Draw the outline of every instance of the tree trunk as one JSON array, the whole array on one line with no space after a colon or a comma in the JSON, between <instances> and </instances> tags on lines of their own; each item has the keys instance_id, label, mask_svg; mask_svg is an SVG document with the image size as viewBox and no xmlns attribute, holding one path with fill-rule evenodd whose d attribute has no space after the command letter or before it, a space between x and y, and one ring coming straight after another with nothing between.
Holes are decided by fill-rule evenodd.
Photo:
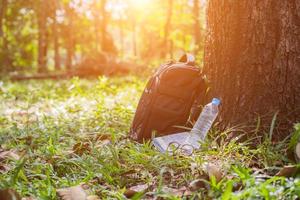
<instances>
[{"instance_id":1,"label":"tree trunk","mask_svg":"<svg viewBox=\"0 0 300 200\"><path fill-rule=\"evenodd\" d=\"M173 10L173 0L168 0L167 13L167 17L166 22L164 28L164 35L162 49L162 53L161 57L164 58L166 57L169 52L170 54L169 35L171 27L172 14Z\"/></svg>"},{"instance_id":2,"label":"tree trunk","mask_svg":"<svg viewBox=\"0 0 300 200\"><path fill-rule=\"evenodd\" d=\"M241 0L237 1L219 0L210 0L208 4L207 17L207 35L205 49L204 71L207 75L211 85L211 92L209 96L220 97L222 100L220 119L226 124L236 124L242 122L254 122L254 119L262 118L262 124L270 128L271 120L275 113L279 112L277 118L280 122L277 130L280 130L276 136L280 138L289 134L288 128L291 128L291 124L300 121L300 4L300 0L287 0L283 1L273 0Z\"/></svg>"},{"instance_id":3,"label":"tree trunk","mask_svg":"<svg viewBox=\"0 0 300 200\"><path fill-rule=\"evenodd\" d=\"M124 55L124 28L123 21L121 18L118 22L119 31L120 41L120 55L122 59Z\"/></svg>"},{"instance_id":4,"label":"tree trunk","mask_svg":"<svg viewBox=\"0 0 300 200\"><path fill-rule=\"evenodd\" d=\"M96 52L100 52L102 47L102 32L100 35L100 31L102 24L101 26L101 22L99 14L99 7L98 0L94 0L93 3L93 7L92 9L94 21L95 40L95 50Z\"/></svg>"},{"instance_id":5,"label":"tree trunk","mask_svg":"<svg viewBox=\"0 0 300 200\"><path fill-rule=\"evenodd\" d=\"M47 7L46 3L47 2L39 1L38 8L38 72L43 72L47 71L46 67L47 61L47 29L46 25L47 21L47 16L46 11Z\"/></svg>"},{"instance_id":6,"label":"tree trunk","mask_svg":"<svg viewBox=\"0 0 300 200\"><path fill-rule=\"evenodd\" d=\"M6 11L7 7L7 0L0 0L1 4L0 9L0 38L4 37L3 36L3 25Z\"/></svg>"},{"instance_id":7,"label":"tree trunk","mask_svg":"<svg viewBox=\"0 0 300 200\"><path fill-rule=\"evenodd\" d=\"M106 31L107 27L107 13L105 8L106 4L106 0L101 0L101 6L100 8L102 16L101 25L101 49L104 51L108 51L106 50L110 48L107 45L107 29Z\"/></svg>"},{"instance_id":8,"label":"tree trunk","mask_svg":"<svg viewBox=\"0 0 300 200\"><path fill-rule=\"evenodd\" d=\"M132 51L134 56L137 56L137 49L136 34L136 21L133 17L132 21L131 26L132 24L132 36L131 34L132 38Z\"/></svg>"},{"instance_id":9,"label":"tree trunk","mask_svg":"<svg viewBox=\"0 0 300 200\"><path fill-rule=\"evenodd\" d=\"M53 11L53 36L54 50L54 54L55 70L59 70L61 69L60 62L59 46L59 42L58 25L56 16L56 12L58 7L59 2L56 0L53 1L54 6Z\"/></svg>"},{"instance_id":10,"label":"tree trunk","mask_svg":"<svg viewBox=\"0 0 300 200\"><path fill-rule=\"evenodd\" d=\"M193 11L194 27L194 36L196 47L195 45L194 54L196 55L201 47L202 43L201 38L201 31L199 15L200 13L200 9L199 0L194 0L193 3Z\"/></svg>"},{"instance_id":11,"label":"tree trunk","mask_svg":"<svg viewBox=\"0 0 300 200\"><path fill-rule=\"evenodd\" d=\"M0 70L0 71L4 72L9 71L9 69L11 66L11 61L10 56L8 52L8 48L7 32L4 32L3 28L5 25L5 20L8 3L7 0L0 0L1 4L0 11L0 42L1 48L6 50L7 51L3 51L2 57L3 55L2 65L3 65Z\"/></svg>"},{"instance_id":12,"label":"tree trunk","mask_svg":"<svg viewBox=\"0 0 300 200\"><path fill-rule=\"evenodd\" d=\"M67 36L68 37L66 43L67 41L67 53L66 64L66 68L67 70L71 70L73 66L74 48L74 39L73 34L74 29L73 25L74 17L73 8L70 8L68 4L66 7L66 11L68 19L68 23Z\"/></svg>"}]
</instances>

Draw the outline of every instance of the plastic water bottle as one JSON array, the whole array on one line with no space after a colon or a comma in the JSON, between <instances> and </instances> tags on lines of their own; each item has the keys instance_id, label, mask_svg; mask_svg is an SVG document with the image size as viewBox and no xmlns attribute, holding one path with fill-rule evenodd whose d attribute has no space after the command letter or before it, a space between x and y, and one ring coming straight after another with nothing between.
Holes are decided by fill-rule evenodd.
<instances>
[{"instance_id":1,"label":"plastic water bottle","mask_svg":"<svg viewBox=\"0 0 300 200\"><path fill-rule=\"evenodd\" d=\"M187 139L185 143L188 144L192 145L195 148L199 148L199 140L202 141L204 140L208 132L217 116L219 111L218 107L220 103L220 100L216 98L213 98L211 103L207 104L203 109L199 117L193 127L190 133L190 135Z\"/></svg>"}]
</instances>

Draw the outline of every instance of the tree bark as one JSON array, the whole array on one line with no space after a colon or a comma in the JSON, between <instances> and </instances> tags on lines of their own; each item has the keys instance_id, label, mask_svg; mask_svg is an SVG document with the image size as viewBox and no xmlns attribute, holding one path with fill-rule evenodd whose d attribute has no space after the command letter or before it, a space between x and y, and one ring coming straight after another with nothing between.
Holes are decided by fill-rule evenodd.
<instances>
[{"instance_id":1,"label":"tree bark","mask_svg":"<svg viewBox=\"0 0 300 200\"><path fill-rule=\"evenodd\" d=\"M266 126L270 128L271 120L275 113L279 111L277 119L279 132L275 137L280 138L288 135L292 124L300 121L300 4L300 0L289 0L284 1L272 0L241 0L237 1L219 0L211 0L208 2L207 19L207 34L205 46L205 50L204 71L207 75L211 85L211 91L209 96L220 97L222 100L220 119L226 124L232 124L252 122L259 117L262 119L262 127Z\"/></svg>"}]
</instances>

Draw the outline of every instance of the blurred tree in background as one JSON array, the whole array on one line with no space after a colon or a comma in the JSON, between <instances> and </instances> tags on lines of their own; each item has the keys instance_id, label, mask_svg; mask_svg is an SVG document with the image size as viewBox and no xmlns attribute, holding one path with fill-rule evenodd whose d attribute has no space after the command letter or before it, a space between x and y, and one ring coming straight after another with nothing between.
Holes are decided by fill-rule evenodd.
<instances>
[{"instance_id":1,"label":"blurred tree in background","mask_svg":"<svg viewBox=\"0 0 300 200\"><path fill-rule=\"evenodd\" d=\"M77 66L92 67L87 65L93 65L93 62L102 63L126 61L145 63L170 59L185 51L193 52L202 60L205 22L205 0L166 0L162 1L156 0L68 0L0 0L0 65L2 73L13 72L46 72L68 70L73 70Z\"/></svg>"}]
</instances>

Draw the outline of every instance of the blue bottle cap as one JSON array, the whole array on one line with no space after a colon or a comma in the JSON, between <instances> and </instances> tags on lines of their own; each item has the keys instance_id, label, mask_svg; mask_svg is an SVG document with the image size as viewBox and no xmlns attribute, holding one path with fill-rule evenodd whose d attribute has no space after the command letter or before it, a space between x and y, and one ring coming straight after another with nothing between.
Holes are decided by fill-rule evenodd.
<instances>
[{"instance_id":1,"label":"blue bottle cap","mask_svg":"<svg viewBox=\"0 0 300 200\"><path fill-rule=\"evenodd\" d=\"M217 98L213 98L212 100L212 104L217 105L218 106L221 102L221 100Z\"/></svg>"}]
</instances>

